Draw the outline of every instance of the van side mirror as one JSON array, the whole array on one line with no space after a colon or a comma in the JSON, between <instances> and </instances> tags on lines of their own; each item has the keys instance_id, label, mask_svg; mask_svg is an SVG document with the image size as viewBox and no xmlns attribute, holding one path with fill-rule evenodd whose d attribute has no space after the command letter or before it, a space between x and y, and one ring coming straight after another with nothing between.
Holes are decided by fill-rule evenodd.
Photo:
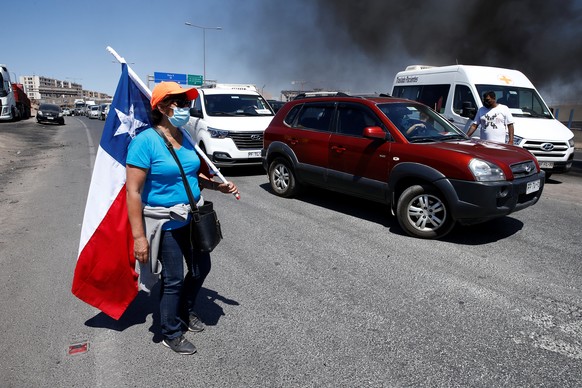
<instances>
[{"instance_id":1,"label":"van side mirror","mask_svg":"<svg viewBox=\"0 0 582 388\"><path fill-rule=\"evenodd\" d=\"M203 118L203 114L202 114L201 110L194 108L190 108L190 116L192 117Z\"/></svg>"},{"instance_id":2,"label":"van side mirror","mask_svg":"<svg viewBox=\"0 0 582 388\"><path fill-rule=\"evenodd\" d=\"M472 119L475 116L476 112L476 107L474 107L472 102L468 101L464 101L462 104L461 116L464 117Z\"/></svg>"}]
</instances>

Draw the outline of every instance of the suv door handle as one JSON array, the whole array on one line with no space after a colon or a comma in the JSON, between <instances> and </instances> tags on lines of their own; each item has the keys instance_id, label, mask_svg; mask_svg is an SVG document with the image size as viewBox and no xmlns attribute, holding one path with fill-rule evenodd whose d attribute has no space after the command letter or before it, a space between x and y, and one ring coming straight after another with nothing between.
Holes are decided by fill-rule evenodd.
<instances>
[{"instance_id":1,"label":"suv door handle","mask_svg":"<svg viewBox=\"0 0 582 388\"><path fill-rule=\"evenodd\" d=\"M330 148L334 151L339 152L337 153L342 153L346 151L346 148L338 146L333 146Z\"/></svg>"}]
</instances>

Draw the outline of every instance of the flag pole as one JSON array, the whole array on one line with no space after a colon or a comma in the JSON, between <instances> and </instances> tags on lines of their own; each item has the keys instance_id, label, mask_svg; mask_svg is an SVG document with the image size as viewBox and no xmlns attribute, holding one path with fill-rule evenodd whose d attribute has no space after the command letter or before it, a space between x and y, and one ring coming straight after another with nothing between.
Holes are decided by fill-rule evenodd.
<instances>
[{"instance_id":1,"label":"flag pole","mask_svg":"<svg viewBox=\"0 0 582 388\"><path fill-rule=\"evenodd\" d=\"M119 63L126 64L128 71L129 76L133 79L147 96L151 99L151 92L147 86L143 82L139 77L127 63L124 58L120 56L111 46L107 46L107 50L117 59ZM228 180L221 174L219 170L206 155L194 141L193 143L194 147L199 156L203 158L209 168L210 172L217 176L223 183L228 183ZM238 191L233 194L238 201L240 199L240 195Z\"/></svg>"}]
</instances>

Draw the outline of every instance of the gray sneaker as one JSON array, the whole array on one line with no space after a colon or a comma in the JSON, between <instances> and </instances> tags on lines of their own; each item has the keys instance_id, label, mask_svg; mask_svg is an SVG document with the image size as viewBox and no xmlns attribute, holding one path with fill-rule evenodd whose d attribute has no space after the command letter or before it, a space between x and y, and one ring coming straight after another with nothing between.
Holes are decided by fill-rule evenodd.
<instances>
[{"instance_id":1,"label":"gray sneaker","mask_svg":"<svg viewBox=\"0 0 582 388\"><path fill-rule=\"evenodd\" d=\"M173 339L163 339L162 343L177 353L184 355L189 355L193 354L197 352L196 347L190 342L182 335Z\"/></svg>"},{"instance_id":2,"label":"gray sneaker","mask_svg":"<svg viewBox=\"0 0 582 388\"><path fill-rule=\"evenodd\" d=\"M198 316L194 313L190 313L189 316L188 330L192 332L200 332L204 330L205 329L205 325L204 324Z\"/></svg>"}]
</instances>

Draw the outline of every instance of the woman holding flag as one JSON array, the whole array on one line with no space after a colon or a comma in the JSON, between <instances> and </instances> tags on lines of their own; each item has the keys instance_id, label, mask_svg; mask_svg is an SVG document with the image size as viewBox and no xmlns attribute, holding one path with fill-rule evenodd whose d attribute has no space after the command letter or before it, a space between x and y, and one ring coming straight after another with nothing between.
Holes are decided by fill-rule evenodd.
<instances>
[{"instance_id":1,"label":"woman holding flag","mask_svg":"<svg viewBox=\"0 0 582 388\"><path fill-rule=\"evenodd\" d=\"M196 352L196 347L183 336L183 329L196 332L204 331L204 325L194 310L196 298L211 267L210 255L190 248L189 219L176 216L189 202L179 169L160 133L171 143L181 163L198 206L203 204L201 189L206 188L229 194L239 192L232 182L218 183L201 172L201 163L188 133L180 127L188 123L190 102L198 97L198 92L195 88L185 89L175 82L161 82L152 91L151 102L153 127L143 131L132 140L129 146L126 165L127 176L126 183L128 214L134 241L134 256L142 265L152 261L161 263L161 282L160 315L163 344L179 354L192 354ZM144 220L144 208L157 211L156 219L160 220L161 230L159 238L159 250L154 252L158 245L151 244ZM184 261L188 270L184 277Z\"/></svg>"}]
</instances>

